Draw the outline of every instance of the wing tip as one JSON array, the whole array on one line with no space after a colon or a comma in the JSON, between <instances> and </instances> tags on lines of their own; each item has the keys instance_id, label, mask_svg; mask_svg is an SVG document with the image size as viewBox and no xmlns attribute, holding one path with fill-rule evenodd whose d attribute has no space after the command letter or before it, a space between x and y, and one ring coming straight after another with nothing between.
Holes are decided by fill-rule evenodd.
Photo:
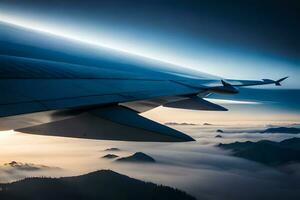
<instances>
[{"instance_id":1,"label":"wing tip","mask_svg":"<svg viewBox=\"0 0 300 200\"><path fill-rule=\"evenodd\" d=\"M275 82L276 87L277 86L281 86L281 82L287 79L288 77L289 79L289 76L285 76L287 77L284 77L276 81Z\"/></svg>"}]
</instances>

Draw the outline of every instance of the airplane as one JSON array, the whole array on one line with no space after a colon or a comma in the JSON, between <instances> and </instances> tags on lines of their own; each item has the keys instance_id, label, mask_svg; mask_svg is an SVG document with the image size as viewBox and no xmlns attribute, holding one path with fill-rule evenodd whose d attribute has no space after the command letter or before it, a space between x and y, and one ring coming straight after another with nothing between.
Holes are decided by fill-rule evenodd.
<instances>
[{"instance_id":1,"label":"airplane","mask_svg":"<svg viewBox=\"0 0 300 200\"><path fill-rule=\"evenodd\" d=\"M193 138L181 132L141 116L140 114L160 106L175 108L195 110L226 111L224 107L208 101L209 95L214 93L231 94L237 94L239 87L272 84L279 86L287 77L276 80L267 79L259 80L240 80L226 79L156 60L82 42L37 30L19 26L0 21L0 130L13 129L22 133L90 139L131 141L160 142L183 142L194 141Z\"/></svg>"}]
</instances>

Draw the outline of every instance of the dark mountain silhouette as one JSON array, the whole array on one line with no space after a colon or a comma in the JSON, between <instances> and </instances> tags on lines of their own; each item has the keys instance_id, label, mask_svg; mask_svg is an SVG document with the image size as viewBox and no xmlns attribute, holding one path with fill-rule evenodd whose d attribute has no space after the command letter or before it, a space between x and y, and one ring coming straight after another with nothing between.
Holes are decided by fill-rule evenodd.
<instances>
[{"instance_id":1,"label":"dark mountain silhouette","mask_svg":"<svg viewBox=\"0 0 300 200\"><path fill-rule=\"evenodd\" d=\"M167 125L191 125L192 126L197 124L189 123L185 123L187 122L182 123L172 122L168 122L164 124Z\"/></svg>"},{"instance_id":2,"label":"dark mountain silhouette","mask_svg":"<svg viewBox=\"0 0 300 200\"><path fill-rule=\"evenodd\" d=\"M220 135L216 135L215 138L222 138L222 136Z\"/></svg>"},{"instance_id":3,"label":"dark mountain silhouette","mask_svg":"<svg viewBox=\"0 0 300 200\"><path fill-rule=\"evenodd\" d=\"M293 138L285 140L280 142L276 142L264 140L257 142L249 142L251 141L243 142L236 142L228 144L219 144L218 147L225 149L229 149L233 151L233 155L239 157L258 162L271 166L278 166L295 162L300 162L300 138Z\"/></svg>"},{"instance_id":4,"label":"dark mountain silhouette","mask_svg":"<svg viewBox=\"0 0 300 200\"><path fill-rule=\"evenodd\" d=\"M224 131L220 129L219 128L216 132L220 133L224 133Z\"/></svg>"},{"instance_id":5,"label":"dark mountain silhouette","mask_svg":"<svg viewBox=\"0 0 300 200\"><path fill-rule=\"evenodd\" d=\"M300 138L298 138L294 137L294 138L284 140L280 142L281 145L286 147L291 148L298 150L300 150Z\"/></svg>"},{"instance_id":6,"label":"dark mountain silhouette","mask_svg":"<svg viewBox=\"0 0 300 200\"><path fill-rule=\"evenodd\" d=\"M168 199L177 200L194 200L195 198L179 190L168 187L145 182L125 176L109 170L101 170L84 175L72 177L56 178L27 178L23 180L7 184L0 184L0 199L3 200L79 200L94 200L98 199L111 200L141 200L139 199L148 200L155 200L153 199L162 200Z\"/></svg>"},{"instance_id":7,"label":"dark mountain silhouette","mask_svg":"<svg viewBox=\"0 0 300 200\"><path fill-rule=\"evenodd\" d=\"M107 149L103 150L105 151L120 151L120 149L118 148L109 148Z\"/></svg>"},{"instance_id":8,"label":"dark mountain silhouette","mask_svg":"<svg viewBox=\"0 0 300 200\"><path fill-rule=\"evenodd\" d=\"M117 156L119 155L111 154L107 154L105 155L101 158L112 159L119 157Z\"/></svg>"},{"instance_id":9,"label":"dark mountain silhouette","mask_svg":"<svg viewBox=\"0 0 300 200\"><path fill-rule=\"evenodd\" d=\"M207 126L208 125L213 125L209 123L203 123L203 125Z\"/></svg>"},{"instance_id":10,"label":"dark mountain silhouette","mask_svg":"<svg viewBox=\"0 0 300 200\"><path fill-rule=\"evenodd\" d=\"M269 128L260 132L261 133L285 133L296 134L300 133L300 128L290 127L278 127L276 128Z\"/></svg>"},{"instance_id":11,"label":"dark mountain silhouette","mask_svg":"<svg viewBox=\"0 0 300 200\"><path fill-rule=\"evenodd\" d=\"M121 162L143 162L152 163L156 162L153 158L141 152L136 152L136 153L130 156L117 159L116 161Z\"/></svg>"}]
</instances>

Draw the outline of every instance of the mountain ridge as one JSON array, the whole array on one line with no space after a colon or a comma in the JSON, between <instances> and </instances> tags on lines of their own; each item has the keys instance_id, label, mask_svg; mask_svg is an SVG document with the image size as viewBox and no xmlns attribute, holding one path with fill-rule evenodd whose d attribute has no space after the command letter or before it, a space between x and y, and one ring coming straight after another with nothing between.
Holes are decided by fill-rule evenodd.
<instances>
[{"instance_id":1,"label":"mountain ridge","mask_svg":"<svg viewBox=\"0 0 300 200\"><path fill-rule=\"evenodd\" d=\"M165 199L184 200L195 200L195 198L182 191L167 186L157 185L156 184L135 179L129 177L110 170L98 170L100 171L91 172L87 174L76 176L57 178L47 178L39 177L27 178L12 183L0 184L0 199L3 200L37 200L41 199L46 200L51 200L55 199L57 200L70 199L74 200L91 199L102 199L111 200L124 199L137 200L141 199L150 200L154 199L161 200Z\"/></svg>"}]
</instances>

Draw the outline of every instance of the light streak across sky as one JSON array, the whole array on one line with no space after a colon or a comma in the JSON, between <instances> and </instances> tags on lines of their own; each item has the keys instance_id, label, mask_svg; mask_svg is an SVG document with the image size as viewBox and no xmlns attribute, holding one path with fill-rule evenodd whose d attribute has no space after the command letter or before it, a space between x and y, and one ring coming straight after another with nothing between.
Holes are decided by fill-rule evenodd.
<instances>
[{"instance_id":1,"label":"light streak across sky","mask_svg":"<svg viewBox=\"0 0 300 200\"><path fill-rule=\"evenodd\" d=\"M105 40L100 40L87 35L88 34L80 33L76 32L76 34L73 33L76 31L70 31L66 29L59 28L45 24L23 18L18 18L18 17L0 14L0 22L2 22L21 27L53 35L77 41L96 46L103 47L120 51L144 57L149 57L147 58L156 59L137 52L128 48L123 48L120 46L111 41L106 37L105 36ZM100 35L99 38L103 38Z\"/></svg>"}]
</instances>

